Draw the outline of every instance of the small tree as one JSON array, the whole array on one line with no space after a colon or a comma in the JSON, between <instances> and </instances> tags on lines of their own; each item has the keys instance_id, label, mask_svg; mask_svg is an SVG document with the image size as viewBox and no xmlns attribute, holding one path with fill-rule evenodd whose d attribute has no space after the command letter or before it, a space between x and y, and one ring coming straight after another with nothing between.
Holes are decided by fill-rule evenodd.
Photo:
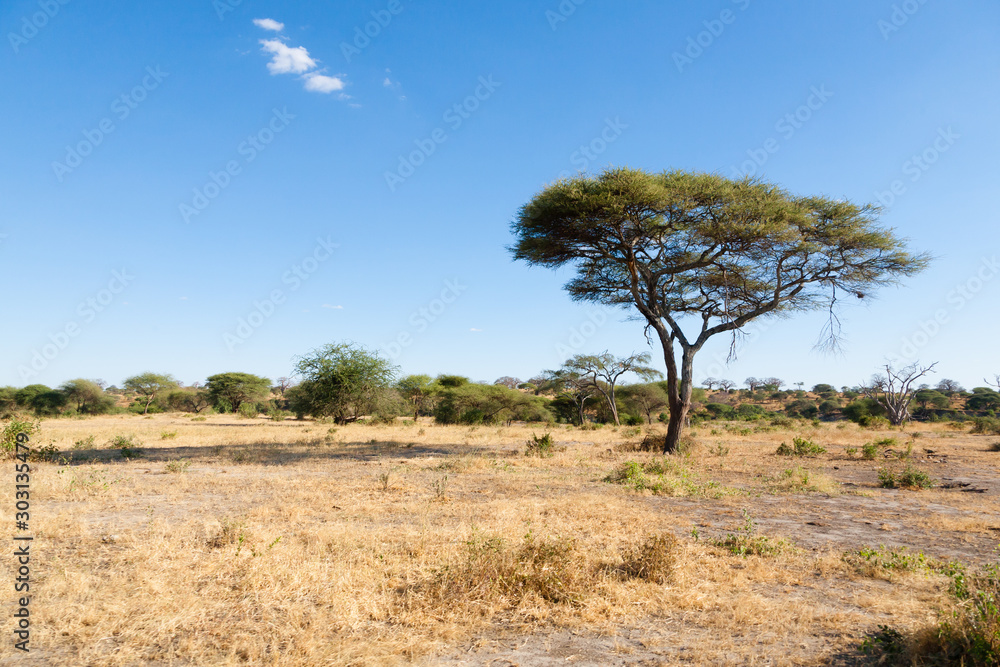
<instances>
[{"instance_id":1,"label":"small tree","mask_svg":"<svg viewBox=\"0 0 1000 667\"><path fill-rule=\"evenodd\" d=\"M719 380L713 377L708 377L703 380L701 384L710 391L719 384Z\"/></svg>"},{"instance_id":2,"label":"small tree","mask_svg":"<svg viewBox=\"0 0 1000 667\"><path fill-rule=\"evenodd\" d=\"M435 411L435 419L440 423L492 424L501 423L510 424L513 420L522 419L528 421L548 421L552 419L552 415L543 404L546 400L500 385L470 384L443 390L440 402Z\"/></svg>"},{"instance_id":3,"label":"small tree","mask_svg":"<svg viewBox=\"0 0 1000 667\"><path fill-rule=\"evenodd\" d=\"M227 372L208 377L206 381L206 388L215 407L226 406L233 412L238 412L243 404L254 404L268 397L270 393L271 382L269 378L262 377L247 373L237 372Z\"/></svg>"},{"instance_id":4,"label":"small tree","mask_svg":"<svg viewBox=\"0 0 1000 667\"><path fill-rule=\"evenodd\" d=\"M546 371L540 387L540 391L552 391L556 393L558 398L570 401L574 405L577 425L582 425L585 420L585 410L587 401L597 393L597 388L589 378L577 372L564 367L563 369Z\"/></svg>"},{"instance_id":5,"label":"small tree","mask_svg":"<svg viewBox=\"0 0 1000 667\"><path fill-rule=\"evenodd\" d=\"M106 395L101 386L96 382L84 379L74 379L66 382L58 389L65 395L68 402L76 405L76 410L81 413L96 414L102 414L108 412L114 405L114 399Z\"/></svg>"},{"instance_id":6,"label":"small tree","mask_svg":"<svg viewBox=\"0 0 1000 667\"><path fill-rule=\"evenodd\" d=\"M283 398L285 397L285 393L294 383L291 377L283 376L275 379L275 385L273 389Z\"/></svg>"},{"instance_id":7,"label":"small tree","mask_svg":"<svg viewBox=\"0 0 1000 667\"><path fill-rule=\"evenodd\" d=\"M415 421L423 409L426 402L430 397L434 390L432 383L432 379L427 375L410 375L403 378L397 382L396 388L404 399L408 401L412 407Z\"/></svg>"},{"instance_id":8,"label":"small tree","mask_svg":"<svg viewBox=\"0 0 1000 667\"><path fill-rule=\"evenodd\" d=\"M948 397L933 389L923 388L914 392L913 399L922 409L926 410L929 404L938 409L943 409L948 407L950 402Z\"/></svg>"},{"instance_id":9,"label":"small tree","mask_svg":"<svg viewBox=\"0 0 1000 667\"><path fill-rule=\"evenodd\" d=\"M973 395L966 400L966 407L971 410L990 412L1000 410L1000 394L987 387L973 388Z\"/></svg>"},{"instance_id":10,"label":"small tree","mask_svg":"<svg viewBox=\"0 0 1000 667\"><path fill-rule=\"evenodd\" d=\"M653 414L658 413L669 404L667 394L661 385L657 383L629 385L622 387L621 394L625 404L647 418L647 423L651 425Z\"/></svg>"},{"instance_id":11,"label":"small tree","mask_svg":"<svg viewBox=\"0 0 1000 667\"><path fill-rule=\"evenodd\" d=\"M565 362L566 369L588 379L597 391L603 395L616 425L621 425L615 396L617 383L623 374L632 373L647 381L663 376L660 372L646 365L650 362L650 353L634 353L626 357L618 358L606 351L596 355L578 355Z\"/></svg>"},{"instance_id":12,"label":"small tree","mask_svg":"<svg viewBox=\"0 0 1000 667\"><path fill-rule=\"evenodd\" d=\"M189 412L197 414L211 406L213 402L207 390L195 387L188 387L172 391L166 395L166 403L169 409L184 412Z\"/></svg>"},{"instance_id":13,"label":"small tree","mask_svg":"<svg viewBox=\"0 0 1000 667\"><path fill-rule=\"evenodd\" d=\"M509 376L502 376L495 381L493 384L503 386L509 389L517 389L520 384L522 384L521 380L515 377Z\"/></svg>"},{"instance_id":14,"label":"small tree","mask_svg":"<svg viewBox=\"0 0 1000 667\"><path fill-rule=\"evenodd\" d=\"M377 353L350 342L329 344L302 357L296 362L296 373L303 378L296 392L296 405L293 409L298 413L307 413L317 417L331 417L339 424L352 422L365 415L377 413L387 400L398 369Z\"/></svg>"},{"instance_id":15,"label":"small tree","mask_svg":"<svg viewBox=\"0 0 1000 667\"><path fill-rule=\"evenodd\" d=\"M897 370L890 364L885 364L884 373L874 375L868 385L862 385L863 394L884 408L891 425L901 425L910 419L909 406L913 398L913 385L919 378L932 371L937 362L925 367L921 366L916 362L901 369Z\"/></svg>"},{"instance_id":16,"label":"small tree","mask_svg":"<svg viewBox=\"0 0 1000 667\"><path fill-rule=\"evenodd\" d=\"M728 393L737 385L734 381L726 379L718 380L719 389Z\"/></svg>"},{"instance_id":17,"label":"small tree","mask_svg":"<svg viewBox=\"0 0 1000 667\"><path fill-rule=\"evenodd\" d=\"M941 380L940 380L936 387L938 391L947 396L949 396L954 393L964 391L964 389L958 381L946 378Z\"/></svg>"},{"instance_id":18,"label":"small tree","mask_svg":"<svg viewBox=\"0 0 1000 667\"><path fill-rule=\"evenodd\" d=\"M124 388L137 394L145 400L143 414L147 414L149 407L159 394L178 388L178 383L170 374L158 374L150 372L146 372L139 375L127 378L123 384Z\"/></svg>"},{"instance_id":19,"label":"small tree","mask_svg":"<svg viewBox=\"0 0 1000 667\"><path fill-rule=\"evenodd\" d=\"M781 389L781 387L785 385L785 383L782 379L775 377L770 377L762 379L763 387L771 391L777 391Z\"/></svg>"}]
</instances>

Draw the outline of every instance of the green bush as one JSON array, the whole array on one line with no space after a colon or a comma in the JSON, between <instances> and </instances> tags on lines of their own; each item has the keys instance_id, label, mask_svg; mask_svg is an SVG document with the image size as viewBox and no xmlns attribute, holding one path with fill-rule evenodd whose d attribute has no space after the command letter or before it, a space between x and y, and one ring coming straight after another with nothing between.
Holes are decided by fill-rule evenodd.
<instances>
[{"instance_id":1,"label":"green bush","mask_svg":"<svg viewBox=\"0 0 1000 667\"><path fill-rule=\"evenodd\" d=\"M743 509L744 525L734 533L729 533L725 538L712 541L715 545L726 550L731 554L745 558L750 555L761 556L776 556L790 547L789 543L785 540L775 540L769 537L756 534L756 525L748 511Z\"/></svg>"},{"instance_id":2,"label":"green bush","mask_svg":"<svg viewBox=\"0 0 1000 667\"><path fill-rule=\"evenodd\" d=\"M258 406L254 403L248 402L241 404L236 413L242 418L247 419L254 419L259 415Z\"/></svg>"},{"instance_id":3,"label":"green bush","mask_svg":"<svg viewBox=\"0 0 1000 667\"><path fill-rule=\"evenodd\" d=\"M972 419L973 426L970 432L974 434L983 434L1000 435L1000 419L992 417L976 417Z\"/></svg>"},{"instance_id":4,"label":"green bush","mask_svg":"<svg viewBox=\"0 0 1000 667\"><path fill-rule=\"evenodd\" d=\"M753 421L766 415L767 411L762 406L748 403L743 403L736 408L736 416L741 419L749 421Z\"/></svg>"},{"instance_id":5,"label":"green bush","mask_svg":"<svg viewBox=\"0 0 1000 667\"><path fill-rule=\"evenodd\" d=\"M546 433L540 437L533 435L531 439L526 442L525 456L535 456L543 458L553 457L553 444L551 434Z\"/></svg>"},{"instance_id":6,"label":"green bush","mask_svg":"<svg viewBox=\"0 0 1000 667\"><path fill-rule=\"evenodd\" d=\"M125 436L119 435L112 438L108 443L109 447L119 450L122 458L136 458L142 456L141 447L142 443L133 435Z\"/></svg>"},{"instance_id":7,"label":"green bush","mask_svg":"<svg viewBox=\"0 0 1000 667\"><path fill-rule=\"evenodd\" d=\"M780 456L786 456L809 457L818 455L826 452L825 448L821 447L806 439L799 437L794 437L792 447L783 442L777 449L776 454Z\"/></svg>"},{"instance_id":8,"label":"green bush","mask_svg":"<svg viewBox=\"0 0 1000 667\"><path fill-rule=\"evenodd\" d=\"M29 438L40 431L40 424L25 418L13 416L4 424L2 431L0 431L0 449L6 456L13 456L16 450L17 438L18 434L25 433Z\"/></svg>"},{"instance_id":9,"label":"green bush","mask_svg":"<svg viewBox=\"0 0 1000 667\"><path fill-rule=\"evenodd\" d=\"M705 406L705 410L709 412L714 418L721 419L731 418L735 415L736 411L731 405L720 403L710 403Z\"/></svg>"},{"instance_id":10,"label":"green bush","mask_svg":"<svg viewBox=\"0 0 1000 667\"><path fill-rule=\"evenodd\" d=\"M883 488L895 488L924 489L932 487L934 483L926 473L909 465L902 472L897 473L890 468L880 468L878 471L879 485Z\"/></svg>"}]
</instances>

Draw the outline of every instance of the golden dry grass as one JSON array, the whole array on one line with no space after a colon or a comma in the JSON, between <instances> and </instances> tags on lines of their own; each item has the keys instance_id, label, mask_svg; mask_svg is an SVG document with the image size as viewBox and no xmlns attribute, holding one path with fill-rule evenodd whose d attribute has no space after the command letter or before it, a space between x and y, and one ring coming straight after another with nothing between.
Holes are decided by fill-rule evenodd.
<instances>
[{"instance_id":1,"label":"golden dry grass","mask_svg":"<svg viewBox=\"0 0 1000 667\"><path fill-rule=\"evenodd\" d=\"M949 604L942 578L926 574L901 575L890 582L860 574L840 557L853 548L895 539L939 557L989 558L999 520L995 492L974 496L954 491L890 492L876 487L876 462L847 457L845 450L888 435L910 442L909 435L823 425L738 434L716 425L695 428L696 454L671 464L696 484L683 494L640 492L602 481L619 465L663 461L657 453L621 451L623 441L642 439L634 430L552 428L557 451L552 458L523 457L524 443L543 427L441 427L429 423L340 427L312 422L245 420L216 415L195 423L187 414L46 421L34 445L55 444L71 462L33 464L31 529L33 534L33 655L44 664L304 665L429 663L450 660L469 647L480 647L467 664L490 660L493 639L571 630L594 644L628 630L648 638L636 647L620 641L617 650L657 661L825 663L835 653L853 650L865 634L884 622L906 630L926 626ZM921 425L912 458L935 475L995 477L1000 455L986 451L985 438ZM741 558L711 543L741 528L743 508L759 521L758 531L798 546L773 557ZM774 450L795 435L808 437L828 450L818 458L775 457ZM132 435L142 443L143 456L126 460L106 445L117 435ZM9 641L0 647L0 659L16 659ZM12 525L12 502L5 502L0 517ZM13 612L9 597L1 613Z\"/></svg>"}]
</instances>

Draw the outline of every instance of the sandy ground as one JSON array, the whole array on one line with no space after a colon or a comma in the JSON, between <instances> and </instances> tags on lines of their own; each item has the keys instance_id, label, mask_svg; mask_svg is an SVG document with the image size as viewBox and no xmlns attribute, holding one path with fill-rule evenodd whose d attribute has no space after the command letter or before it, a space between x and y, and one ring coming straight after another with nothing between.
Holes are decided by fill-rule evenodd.
<instances>
[{"instance_id":1,"label":"sandy ground","mask_svg":"<svg viewBox=\"0 0 1000 667\"><path fill-rule=\"evenodd\" d=\"M656 455L622 451L620 445L638 437L625 429L592 431L558 428L552 433L561 451L552 460L525 459L523 441L540 427L480 428L436 427L429 424L389 427L251 422L216 416L194 423L189 416L165 415L148 420L136 417L45 421L39 443L53 443L68 456L61 464L38 463L33 521L44 529L38 543L39 613L36 649L27 657L2 649L0 664L254 664L232 653L163 648L161 639L117 639L114 629L89 630L81 607L123 603L121 596L175 595L168 583L136 584L133 592L74 589L67 581L145 557L139 545L147 532L212 533L224 517L243 517L265 534L274 515L286 518L281 549L329 530L356 531L358 543L377 535L411 545L419 534L434 533L428 562L445 558L473 525L516 533L525 520L570 533L599 552L612 537L668 529L696 550L739 529L748 511L761 534L790 541L798 555L775 563L719 556L710 575L662 590L642 589L642 595L601 615L565 613L498 613L442 631L430 622L410 644L396 635L409 631L391 618L362 611L350 629L352 649L330 653L320 643L340 640L320 637L312 658L274 659L267 664L388 664L396 662L456 665L748 664L867 664L857 648L862 638L883 623L908 628L935 621L944 602L942 581L926 575L888 579L859 576L822 565L863 546L903 547L937 559L982 563L995 560L1000 528L1000 454L988 451L993 438L928 427L877 433L825 425L805 433L828 450L818 457L791 460L773 455L777 444L803 428L740 435L704 427L695 430L700 445L685 463L694 478L716 482L726 493L675 497L631 491L602 481L609 471L626 460L646 460ZM922 491L878 488L877 468L898 463L892 451L871 462L847 455L846 448L888 435L911 447L910 463L928 471L938 486ZM832 482L833 492L774 488L782 470L795 467ZM114 433L134 433L142 443L143 457L126 461L102 444ZM405 649L365 650L364 627L377 627ZM60 611L73 607L72 621L60 628ZM790 613L788 629L766 617ZM434 485L447 475L447 491L435 497ZM96 434L94 445L72 447L88 434ZM184 462L184 472L171 474L170 463ZM387 472L390 482L380 491L378 478Z\"/></svg>"}]
</instances>

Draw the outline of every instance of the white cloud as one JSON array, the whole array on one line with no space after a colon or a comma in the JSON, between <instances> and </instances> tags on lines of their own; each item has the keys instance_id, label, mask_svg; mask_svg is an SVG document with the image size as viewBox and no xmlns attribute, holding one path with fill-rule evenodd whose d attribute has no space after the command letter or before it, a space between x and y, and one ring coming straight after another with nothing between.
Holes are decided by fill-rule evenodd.
<instances>
[{"instance_id":1,"label":"white cloud","mask_svg":"<svg viewBox=\"0 0 1000 667\"><path fill-rule=\"evenodd\" d=\"M383 82L383 86L387 87L391 87L394 83L389 79L391 78L386 77Z\"/></svg>"},{"instance_id":2,"label":"white cloud","mask_svg":"<svg viewBox=\"0 0 1000 667\"><path fill-rule=\"evenodd\" d=\"M262 19L254 19L253 23L262 29L280 32L285 28L284 24L269 18Z\"/></svg>"},{"instance_id":3,"label":"white cloud","mask_svg":"<svg viewBox=\"0 0 1000 667\"><path fill-rule=\"evenodd\" d=\"M474 328L470 328L470 332L482 332L483 330L484 329Z\"/></svg>"},{"instance_id":4,"label":"white cloud","mask_svg":"<svg viewBox=\"0 0 1000 667\"><path fill-rule=\"evenodd\" d=\"M322 308L333 309L339 310L345 308L341 305L336 305L336 306L328 304L324 304L323 303Z\"/></svg>"},{"instance_id":5,"label":"white cloud","mask_svg":"<svg viewBox=\"0 0 1000 667\"><path fill-rule=\"evenodd\" d=\"M305 76L305 89L314 92L329 93L344 89L344 83L340 78L323 75L315 73L312 73Z\"/></svg>"},{"instance_id":6,"label":"white cloud","mask_svg":"<svg viewBox=\"0 0 1000 667\"><path fill-rule=\"evenodd\" d=\"M273 54L272 59L267 66L272 75L287 73L303 73L318 66L316 61L311 58L304 47L290 47L278 40L260 40L264 51Z\"/></svg>"}]
</instances>

